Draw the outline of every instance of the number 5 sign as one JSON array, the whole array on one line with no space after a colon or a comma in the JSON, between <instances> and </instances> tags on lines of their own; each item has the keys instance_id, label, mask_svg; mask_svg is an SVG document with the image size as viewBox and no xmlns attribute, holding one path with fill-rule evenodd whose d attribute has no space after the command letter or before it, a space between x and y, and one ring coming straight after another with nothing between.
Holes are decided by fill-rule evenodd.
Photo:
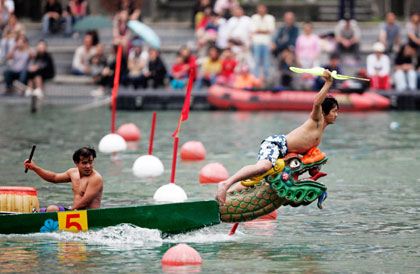
<instances>
[{"instance_id":1,"label":"number 5 sign","mask_svg":"<svg viewBox=\"0 0 420 274\"><path fill-rule=\"evenodd\" d=\"M68 211L66 212L57 212L58 216L59 230L63 230L75 232L88 230L87 212L85 211Z\"/></svg>"}]
</instances>

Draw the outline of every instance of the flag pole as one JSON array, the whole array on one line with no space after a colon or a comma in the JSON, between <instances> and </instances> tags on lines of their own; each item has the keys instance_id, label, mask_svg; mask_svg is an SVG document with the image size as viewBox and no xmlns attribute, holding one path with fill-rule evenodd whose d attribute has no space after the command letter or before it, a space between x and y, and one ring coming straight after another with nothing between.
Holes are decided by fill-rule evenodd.
<instances>
[{"instance_id":1,"label":"flag pole","mask_svg":"<svg viewBox=\"0 0 420 274\"><path fill-rule=\"evenodd\" d=\"M112 109L111 120L111 133L115 133L115 128L116 108L116 100L118 91L120 76L121 63L122 53L122 48L120 44L118 47L116 58L116 63L114 80L114 84L112 93L111 98L111 105Z\"/></svg>"}]
</instances>

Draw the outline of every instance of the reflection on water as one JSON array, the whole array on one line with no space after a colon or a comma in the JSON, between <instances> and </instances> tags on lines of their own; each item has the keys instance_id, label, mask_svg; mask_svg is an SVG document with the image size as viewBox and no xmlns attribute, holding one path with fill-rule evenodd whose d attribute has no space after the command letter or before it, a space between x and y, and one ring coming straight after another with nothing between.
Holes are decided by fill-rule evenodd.
<instances>
[{"instance_id":1,"label":"reflection on water","mask_svg":"<svg viewBox=\"0 0 420 274\"><path fill-rule=\"evenodd\" d=\"M418 167L420 142L420 121L418 113L371 112L367 113L340 113L335 125L327 126L320 149L328 154L329 160L322 170L329 174L320 180L328 186L328 198L324 203L324 209L320 210L314 205L299 208L281 207L276 220L241 224L234 236L227 235L233 224L224 224L185 234L162 239L159 232L126 225L82 233L61 233L0 236L0 271L21 272L73 272L120 272L157 273L180 270L163 269L161 259L165 251L177 243L188 243L201 254L203 261L198 272L207 273L257 273L300 272L313 273L338 272L418 272L420 252L419 228L420 220L420 171ZM28 156L32 144L37 144L34 161L41 166L60 173L73 166L71 157L74 150L83 145L96 146L109 129L110 114L108 108L98 109L68 115L65 108L45 108L35 115L29 115L27 108L0 106L0 163L1 185L33 186L37 189L41 206L52 204L72 204L72 193L70 184L55 185L44 182L32 173L23 173L23 160ZM254 163L260 141L268 135L287 133L305 120L309 113L295 112L192 112L189 119L182 127L180 145L190 140L200 140L207 150L206 160L198 163L178 162L176 180L192 200L213 199L217 185L199 185L198 178L200 169L209 162L221 162L231 174L244 165ZM169 182L173 140L171 136L179 120L179 111L158 112L153 154L162 160L166 171L159 179L136 178L131 171L132 164L140 155L147 154L152 112L118 112L117 125L133 121L143 133L137 149L119 153L117 162L110 155L99 153L94 165L104 178L103 206L126 206L153 202L152 197L157 188ZM399 122L398 129L390 129L390 122Z\"/></svg>"}]
</instances>

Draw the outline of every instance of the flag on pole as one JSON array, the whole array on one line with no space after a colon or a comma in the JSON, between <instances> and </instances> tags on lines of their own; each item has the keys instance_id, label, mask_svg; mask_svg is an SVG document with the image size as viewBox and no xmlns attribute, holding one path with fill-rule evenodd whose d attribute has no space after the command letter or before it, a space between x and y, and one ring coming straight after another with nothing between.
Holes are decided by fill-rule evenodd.
<instances>
[{"instance_id":1,"label":"flag on pole","mask_svg":"<svg viewBox=\"0 0 420 274\"><path fill-rule=\"evenodd\" d=\"M182 122L187 120L189 115L190 105L191 92L194 80L194 69L192 68L191 67L190 71L188 83L186 93L183 107L181 113L180 117L176 131L172 134L172 137L178 137L180 129Z\"/></svg>"}]
</instances>

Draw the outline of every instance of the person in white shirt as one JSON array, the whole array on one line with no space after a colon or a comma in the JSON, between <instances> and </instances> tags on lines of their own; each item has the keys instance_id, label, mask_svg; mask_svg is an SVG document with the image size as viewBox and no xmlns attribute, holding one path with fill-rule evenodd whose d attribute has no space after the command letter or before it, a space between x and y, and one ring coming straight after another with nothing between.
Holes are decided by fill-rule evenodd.
<instances>
[{"instance_id":1,"label":"person in white shirt","mask_svg":"<svg viewBox=\"0 0 420 274\"><path fill-rule=\"evenodd\" d=\"M377 90L379 89L388 90L391 88L389 79L390 75L390 60L388 56L384 54L385 50L385 46L380 42L376 42L373 46L373 53L367 56L366 64L367 68L367 75L371 80L370 85L371 89Z\"/></svg>"},{"instance_id":2,"label":"person in white shirt","mask_svg":"<svg viewBox=\"0 0 420 274\"><path fill-rule=\"evenodd\" d=\"M9 19L11 14L13 14L15 9L15 5L13 0L0 0L0 29L4 29L3 28L7 23Z\"/></svg>"},{"instance_id":3,"label":"person in white shirt","mask_svg":"<svg viewBox=\"0 0 420 274\"><path fill-rule=\"evenodd\" d=\"M90 73L90 69L89 60L90 60L92 56L96 54L96 49L93 45L93 38L92 34L87 33L89 34L86 34L84 40L84 44L78 47L75 52L72 63L72 74L79 75L85 75Z\"/></svg>"},{"instance_id":4,"label":"person in white shirt","mask_svg":"<svg viewBox=\"0 0 420 274\"><path fill-rule=\"evenodd\" d=\"M254 63L254 75L259 78L259 72L260 68L262 68L265 79L267 79L269 75L270 61L270 54L271 36L275 29L275 18L271 15L267 13L267 7L260 3L257 7L257 13L251 17L252 44Z\"/></svg>"},{"instance_id":5,"label":"person in white shirt","mask_svg":"<svg viewBox=\"0 0 420 274\"><path fill-rule=\"evenodd\" d=\"M238 4L237 0L217 0L214 5L214 11L218 14L223 17L228 18L230 17L230 9L237 5L239 5Z\"/></svg>"},{"instance_id":6,"label":"person in white shirt","mask_svg":"<svg viewBox=\"0 0 420 274\"><path fill-rule=\"evenodd\" d=\"M245 15L243 9L239 6L235 6L232 10L233 17L228 20L226 24L226 35L228 39L228 47L230 46L237 56L238 60L247 64L252 65L250 53L250 46L251 24L251 18Z\"/></svg>"}]
</instances>

